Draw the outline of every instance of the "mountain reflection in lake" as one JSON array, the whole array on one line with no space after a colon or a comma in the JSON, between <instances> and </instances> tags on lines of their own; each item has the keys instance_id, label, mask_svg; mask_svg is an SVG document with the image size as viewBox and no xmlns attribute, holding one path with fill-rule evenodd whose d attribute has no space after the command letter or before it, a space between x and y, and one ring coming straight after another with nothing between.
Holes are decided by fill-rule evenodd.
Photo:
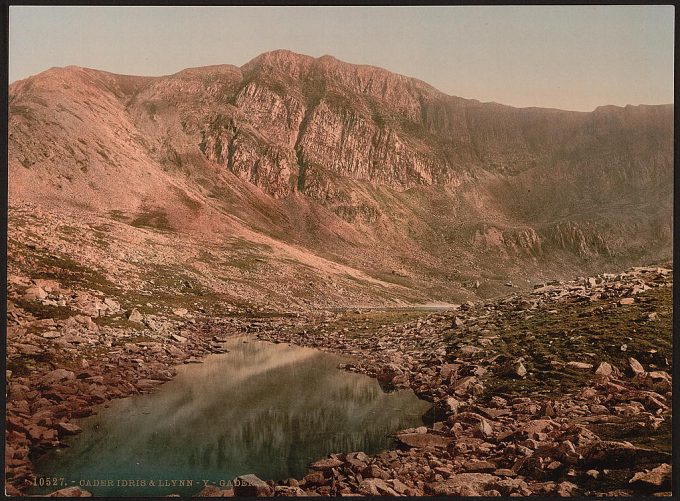
<instances>
[{"instance_id":1,"label":"mountain reflection in lake","mask_svg":"<svg viewBox=\"0 0 680 501\"><path fill-rule=\"evenodd\" d=\"M201 364L181 366L176 378L160 387L155 393L114 401L97 415L79 421L84 433L71 439L69 448L52 451L35 464L38 474L65 478L69 485L82 479L114 479L114 487L82 487L95 495L130 496L135 495L194 494L202 488L203 480L214 482L231 479L240 474L253 473L265 479L281 479L303 476L309 463L331 452L361 451L375 453L391 446L390 434L400 429L422 425L421 416L430 406L408 390L385 394L375 379L337 369L343 358L311 349L234 338L225 345L231 353L210 356ZM116 487L117 479L194 480L194 487Z\"/></svg>"}]
</instances>

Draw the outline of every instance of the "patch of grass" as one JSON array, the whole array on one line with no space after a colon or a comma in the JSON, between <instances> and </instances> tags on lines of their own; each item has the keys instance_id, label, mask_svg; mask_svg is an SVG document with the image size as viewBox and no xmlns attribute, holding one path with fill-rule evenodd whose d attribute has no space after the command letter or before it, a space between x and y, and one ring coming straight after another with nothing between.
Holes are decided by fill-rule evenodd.
<instances>
[{"instance_id":1,"label":"patch of grass","mask_svg":"<svg viewBox=\"0 0 680 501\"><path fill-rule=\"evenodd\" d=\"M67 286L88 286L93 289L97 289L103 292L117 294L118 290L116 286L107 279L102 273L80 264L69 258L54 256L47 256L42 259L43 268L34 273L34 278L54 279Z\"/></svg>"},{"instance_id":2,"label":"patch of grass","mask_svg":"<svg viewBox=\"0 0 680 501\"><path fill-rule=\"evenodd\" d=\"M232 250L241 250L250 251L254 250L267 251L272 251L272 247L266 244L257 243L240 238L233 238L226 243L225 248Z\"/></svg>"},{"instance_id":3,"label":"patch of grass","mask_svg":"<svg viewBox=\"0 0 680 501\"><path fill-rule=\"evenodd\" d=\"M313 321L302 325L296 329L297 334L305 330L308 332L317 332L325 330L343 331L344 335L351 338L371 337L386 326L394 325L409 322L413 320L427 316L431 312L416 310L363 310L358 314L355 310L339 312L340 317L328 322L328 326L322 326L323 322Z\"/></svg>"},{"instance_id":4,"label":"patch of grass","mask_svg":"<svg viewBox=\"0 0 680 501\"><path fill-rule=\"evenodd\" d=\"M33 112L30 107L21 105L10 105L9 113L11 118L11 116L17 116L21 116L29 120L34 120L35 116Z\"/></svg>"},{"instance_id":5,"label":"patch of grass","mask_svg":"<svg viewBox=\"0 0 680 501\"><path fill-rule=\"evenodd\" d=\"M212 315L222 311L226 305L237 304L235 300L202 285L200 281L190 274L192 270L177 266L169 266L157 265L153 267L147 267L147 271L139 277L147 283L144 287L151 295L147 295L132 292L126 293L124 297L119 298L120 301L138 309L141 313L158 313L159 309L171 310L177 308L186 308L193 312L200 307ZM152 300L155 305L150 307L145 305Z\"/></svg>"},{"instance_id":6,"label":"patch of grass","mask_svg":"<svg viewBox=\"0 0 680 501\"><path fill-rule=\"evenodd\" d=\"M405 277L394 273L377 271L370 273L370 277L371 276L382 281L399 285L410 288L413 287L413 282L409 277Z\"/></svg>"},{"instance_id":7,"label":"patch of grass","mask_svg":"<svg viewBox=\"0 0 680 501\"><path fill-rule=\"evenodd\" d=\"M14 299L15 304L38 319L47 319L52 318L58 320L66 319L76 314L76 312L67 307L59 306L45 305L36 300L28 300L21 298Z\"/></svg>"},{"instance_id":8,"label":"patch of grass","mask_svg":"<svg viewBox=\"0 0 680 501\"><path fill-rule=\"evenodd\" d=\"M78 228L67 226L60 226L56 229L62 233L68 235L76 235L78 232Z\"/></svg>"},{"instance_id":9,"label":"patch of grass","mask_svg":"<svg viewBox=\"0 0 680 501\"><path fill-rule=\"evenodd\" d=\"M149 228L161 231L162 232L174 232L175 230L169 223L166 212L162 209L158 208L159 209L147 209L146 211L139 213L135 219L130 224L135 227L142 228Z\"/></svg>"},{"instance_id":10,"label":"patch of grass","mask_svg":"<svg viewBox=\"0 0 680 501\"><path fill-rule=\"evenodd\" d=\"M249 255L245 255L241 256L228 257L225 261L225 265L236 268L242 271L255 271L260 263L255 256Z\"/></svg>"},{"instance_id":11,"label":"patch of grass","mask_svg":"<svg viewBox=\"0 0 680 501\"><path fill-rule=\"evenodd\" d=\"M54 365L53 357L51 353L47 352L33 355L23 355L9 359L7 359L7 369L12 371L12 376L30 376L35 370L35 366L47 366L51 369Z\"/></svg>"},{"instance_id":12,"label":"patch of grass","mask_svg":"<svg viewBox=\"0 0 680 501\"><path fill-rule=\"evenodd\" d=\"M509 360L524 356L524 364L529 373L523 380L494 376L488 378L486 395L491 398L494 394L503 396L523 394L557 395L582 388L593 376L593 371L554 366L550 363L575 361L591 363L596 367L603 360L623 370L627 369L629 356L635 358L651 370L658 369L671 371L672 367L672 287L652 288L637 295L635 304L622 306L614 299L594 302L578 301L551 304L548 308L524 313L513 313L500 318L499 323L489 329L500 338L494 340L494 349ZM658 314L658 320L648 320L651 313ZM467 339L462 344L470 344L471 340ZM626 344L625 352L620 348Z\"/></svg>"},{"instance_id":13,"label":"patch of grass","mask_svg":"<svg viewBox=\"0 0 680 501\"><path fill-rule=\"evenodd\" d=\"M173 187L173 191L174 190L178 196L182 204L188 208L194 213L198 212L201 208L203 204L199 202L188 196L185 191L177 187Z\"/></svg>"},{"instance_id":14,"label":"patch of grass","mask_svg":"<svg viewBox=\"0 0 680 501\"><path fill-rule=\"evenodd\" d=\"M156 104L156 103L149 101L144 101L143 105L148 115L152 120L155 119L155 116L158 110Z\"/></svg>"},{"instance_id":15,"label":"patch of grass","mask_svg":"<svg viewBox=\"0 0 680 501\"><path fill-rule=\"evenodd\" d=\"M151 337L147 335L139 334L141 335L134 335L129 337L116 339L112 342L112 346L122 346L126 344L131 343L135 344L145 342L158 342L158 339Z\"/></svg>"},{"instance_id":16,"label":"patch of grass","mask_svg":"<svg viewBox=\"0 0 680 501\"><path fill-rule=\"evenodd\" d=\"M145 328L142 324L135 322L130 322L123 313L122 315L110 315L94 318L93 317L93 321L99 326L106 326L114 328L130 330L142 330Z\"/></svg>"},{"instance_id":17,"label":"patch of grass","mask_svg":"<svg viewBox=\"0 0 680 501\"><path fill-rule=\"evenodd\" d=\"M127 222L128 218L127 217L122 211L118 210L113 210L109 211L109 216L114 220L121 222Z\"/></svg>"},{"instance_id":18,"label":"patch of grass","mask_svg":"<svg viewBox=\"0 0 680 501\"><path fill-rule=\"evenodd\" d=\"M22 267L30 270L32 278L48 279L55 280L67 288L88 288L98 290L109 296L118 296L121 292L119 288L105 277L102 273L87 266L79 263L68 257L51 254L45 254L43 250L16 240L12 240L13 250L23 258Z\"/></svg>"}]
</instances>

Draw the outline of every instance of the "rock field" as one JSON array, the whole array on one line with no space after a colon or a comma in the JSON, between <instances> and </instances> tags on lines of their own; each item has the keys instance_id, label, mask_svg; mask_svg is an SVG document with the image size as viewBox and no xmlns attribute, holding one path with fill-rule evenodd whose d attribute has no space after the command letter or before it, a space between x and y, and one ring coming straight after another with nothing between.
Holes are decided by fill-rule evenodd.
<instances>
[{"instance_id":1,"label":"rock field","mask_svg":"<svg viewBox=\"0 0 680 501\"><path fill-rule=\"evenodd\" d=\"M540 285L532 291L435 312L350 310L215 317L181 307L163 316L123 309L116 298L63 286L58 281L12 276L8 293L7 477L9 494L19 494L32 480L32 458L80 430L76 420L96 412L111 399L149 391L173 377L177 363L200 363L203 356L224 351L220 342L233 335L246 335L277 343L290 343L348 355L341 368L377 378L385 391L410 387L419 397L434 403L421 427L397 432L394 449L370 457L361 451L338 451L312 464L305 478L273 482L252 478L244 485L223 491L211 485L199 494L207 496L256 495L594 495L669 494L670 486L671 355L672 269L652 267ZM71 490L52 495L88 495ZM46 319L45 311L60 313Z\"/></svg>"}]
</instances>

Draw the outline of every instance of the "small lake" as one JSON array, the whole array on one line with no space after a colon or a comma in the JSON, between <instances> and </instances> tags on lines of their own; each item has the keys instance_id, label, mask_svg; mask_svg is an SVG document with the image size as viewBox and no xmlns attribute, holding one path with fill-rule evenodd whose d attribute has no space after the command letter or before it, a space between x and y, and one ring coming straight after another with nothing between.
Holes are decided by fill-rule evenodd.
<instances>
[{"instance_id":1,"label":"small lake","mask_svg":"<svg viewBox=\"0 0 680 501\"><path fill-rule=\"evenodd\" d=\"M155 392L112 401L96 415L78 421L84 432L68 439L69 447L52 450L36 462L36 475L65 478L67 485L78 485L81 480L113 481L113 487L82 486L96 496L160 496L170 494L193 495L203 488L203 479L216 484L251 472L263 479L277 480L304 475L308 464L332 452L363 451L370 454L391 448L391 434L400 429L422 425L421 417L430 407L409 389L385 394L375 379L337 369L338 364L349 359L312 349L237 338L224 343L229 353L208 356L203 363L181 366L175 379L160 386ZM172 480L192 480L194 485L181 487L163 484ZM120 487L130 480L145 481L145 486ZM51 488L33 490L32 494L51 492Z\"/></svg>"}]
</instances>

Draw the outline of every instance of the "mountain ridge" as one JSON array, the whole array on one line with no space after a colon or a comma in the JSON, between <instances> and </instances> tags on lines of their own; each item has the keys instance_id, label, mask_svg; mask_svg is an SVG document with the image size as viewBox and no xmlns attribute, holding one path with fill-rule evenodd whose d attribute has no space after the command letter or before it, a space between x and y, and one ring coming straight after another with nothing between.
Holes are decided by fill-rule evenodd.
<instances>
[{"instance_id":1,"label":"mountain ridge","mask_svg":"<svg viewBox=\"0 0 680 501\"><path fill-rule=\"evenodd\" d=\"M516 107L449 96L421 81L372 66L347 64L330 56L315 58L284 50L261 54L240 67L229 65L189 68L164 77L118 75L85 68L55 68L10 85L10 199L101 213L119 211L131 222L154 214L176 231L223 234L258 233L320 256L401 282L437 301L481 292L462 285L495 275L495 291L506 278L529 280L548 273L560 275L669 258L672 222L673 105L602 106L591 112Z\"/></svg>"},{"instance_id":2,"label":"mountain ridge","mask_svg":"<svg viewBox=\"0 0 680 501\"><path fill-rule=\"evenodd\" d=\"M526 109L549 110L576 113L591 113L600 109L614 108L619 109L631 107L672 107L675 103L644 104L646 103L620 105L608 104L599 105L591 111L579 110L570 110L548 106L516 106L494 101L483 101L473 98L468 98L447 93L419 78L398 74L379 66L368 64L352 63L341 60L330 54L315 57L285 49L276 49L259 54L240 66L228 63L219 63L202 66L189 67L181 69L173 73L152 76L122 73L116 73L111 71L73 64L64 66L54 66L35 74L11 82L10 87L22 81L31 79L55 70L66 70L70 69L83 70L102 73L117 77L147 79L160 79L175 76L187 72L197 71L202 72L219 69L236 69L240 70L262 59L278 55L282 55L307 58L315 61L328 60L352 67L372 69L377 70L418 82L446 96L483 104L498 105L516 109Z\"/></svg>"}]
</instances>

